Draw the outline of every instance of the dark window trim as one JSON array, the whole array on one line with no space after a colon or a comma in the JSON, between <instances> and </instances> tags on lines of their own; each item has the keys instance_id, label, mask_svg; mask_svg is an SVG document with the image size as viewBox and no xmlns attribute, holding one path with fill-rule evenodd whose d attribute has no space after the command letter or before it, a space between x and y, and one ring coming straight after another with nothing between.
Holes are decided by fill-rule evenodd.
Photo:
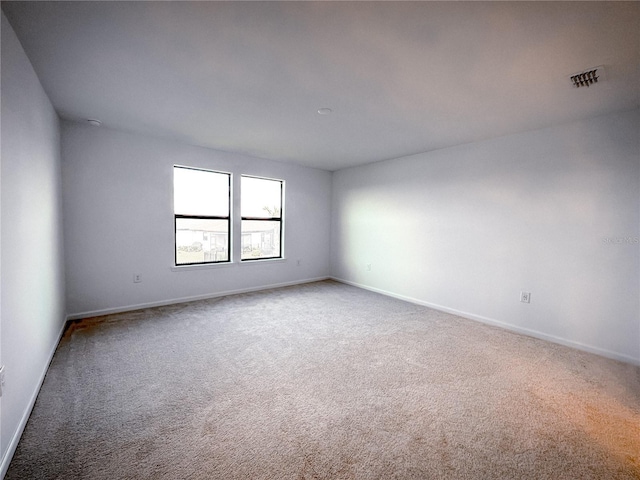
<instances>
[{"instance_id":1,"label":"dark window trim","mask_svg":"<svg viewBox=\"0 0 640 480\"><path fill-rule=\"evenodd\" d=\"M252 217L248 216L246 217L242 217L242 220L261 221L281 221L281 217Z\"/></svg>"},{"instance_id":2,"label":"dark window trim","mask_svg":"<svg viewBox=\"0 0 640 480\"><path fill-rule=\"evenodd\" d=\"M199 265L223 264L232 262L232 249L231 251L232 242L232 174L228 172L223 172L201 168L178 165L174 165L174 174L176 168L180 168L218 174L227 175L228 179L228 206L229 212L228 216L214 216L196 215L176 214L174 210L174 266L179 267ZM182 263L178 263L177 252L177 219L215 220L227 220L227 260L196 262ZM175 198L175 189L174 191L174 200Z\"/></svg>"},{"instance_id":3,"label":"dark window trim","mask_svg":"<svg viewBox=\"0 0 640 480\"><path fill-rule=\"evenodd\" d=\"M263 177L248 175L241 175L241 178L244 177L279 182L280 184L280 217L261 217L241 216L241 233L242 231L242 222L246 220L249 221L275 221L279 222L279 251L277 256L268 256L249 258L242 258L242 248L240 254L241 262L246 262L276 259L283 259L283 245L284 241L283 236L284 197L284 180ZM240 193L242 197L242 191Z\"/></svg>"},{"instance_id":4,"label":"dark window trim","mask_svg":"<svg viewBox=\"0 0 640 480\"><path fill-rule=\"evenodd\" d=\"M199 219L204 219L204 220L208 219L217 220L226 220L230 217L224 216L213 216L197 215L175 214L174 213L175 218Z\"/></svg>"}]
</instances>

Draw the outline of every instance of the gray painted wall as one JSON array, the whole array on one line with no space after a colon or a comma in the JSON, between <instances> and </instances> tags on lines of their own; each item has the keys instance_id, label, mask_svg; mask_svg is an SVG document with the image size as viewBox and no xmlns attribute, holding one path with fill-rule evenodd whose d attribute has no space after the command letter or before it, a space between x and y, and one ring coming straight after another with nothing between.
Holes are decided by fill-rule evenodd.
<instances>
[{"instance_id":1,"label":"gray painted wall","mask_svg":"<svg viewBox=\"0 0 640 480\"><path fill-rule=\"evenodd\" d=\"M329 277L331 172L201 148L165 140L63 121L62 147L63 153L64 221L67 274L67 309L72 317L157 304L224 293ZM239 235L234 239L236 259L233 265L172 269L174 258L173 207L173 164L205 168L233 173L237 192L241 173L285 180L285 261L239 262ZM142 283L132 283L135 273L142 274ZM239 221L239 198L236 194L236 225Z\"/></svg>"},{"instance_id":2,"label":"gray painted wall","mask_svg":"<svg viewBox=\"0 0 640 480\"><path fill-rule=\"evenodd\" d=\"M640 110L603 117L335 172L333 186L332 237L332 273L336 278L468 316L629 361L640 362L640 279L638 238L640 234ZM520 290L531 291L531 304L519 303Z\"/></svg>"},{"instance_id":3,"label":"gray painted wall","mask_svg":"<svg viewBox=\"0 0 640 480\"><path fill-rule=\"evenodd\" d=\"M2 477L12 455L59 337L65 320L63 246L61 202L60 149L60 131L58 118L14 32L2 13L1 38L1 113L2 119L1 176L1 222L1 363L6 365L6 382L2 399L0 446L2 454Z\"/></svg>"}]
</instances>

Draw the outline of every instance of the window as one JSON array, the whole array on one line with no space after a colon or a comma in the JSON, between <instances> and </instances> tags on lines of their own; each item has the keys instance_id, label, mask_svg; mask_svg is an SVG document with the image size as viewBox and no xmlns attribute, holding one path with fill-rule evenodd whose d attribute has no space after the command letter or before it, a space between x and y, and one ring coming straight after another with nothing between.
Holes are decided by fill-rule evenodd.
<instances>
[{"instance_id":1,"label":"window","mask_svg":"<svg viewBox=\"0 0 640 480\"><path fill-rule=\"evenodd\" d=\"M241 183L241 243L242 247L241 260L252 260L282 257L282 241L283 181L247 176L241 176Z\"/></svg>"},{"instance_id":2,"label":"window","mask_svg":"<svg viewBox=\"0 0 640 480\"><path fill-rule=\"evenodd\" d=\"M175 228L175 265L188 265L226 262L230 262L230 214L231 174L186 167L174 166L174 206Z\"/></svg>"}]
</instances>

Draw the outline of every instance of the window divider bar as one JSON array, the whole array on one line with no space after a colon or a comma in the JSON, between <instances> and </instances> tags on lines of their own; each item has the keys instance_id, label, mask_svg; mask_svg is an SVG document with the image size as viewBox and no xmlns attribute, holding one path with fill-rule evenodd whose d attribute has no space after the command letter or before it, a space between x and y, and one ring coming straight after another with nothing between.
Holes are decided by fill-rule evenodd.
<instances>
[{"instance_id":1,"label":"window divider bar","mask_svg":"<svg viewBox=\"0 0 640 480\"><path fill-rule=\"evenodd\" d=\"M213 220L227 220L230 218L227 216L211 216L195 215L175 214L175 218L188 219L192 219Z\"/></svg>"}]
</instances>

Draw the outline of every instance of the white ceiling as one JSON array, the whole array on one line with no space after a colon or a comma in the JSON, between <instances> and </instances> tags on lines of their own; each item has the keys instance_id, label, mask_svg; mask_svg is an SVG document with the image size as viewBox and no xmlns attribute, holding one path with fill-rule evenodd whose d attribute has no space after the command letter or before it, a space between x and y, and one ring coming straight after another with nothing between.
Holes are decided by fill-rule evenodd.
<instances>
[{"instance_id":1,"label":"white ceiling","mask_svg":"<svg viewBox=\"0 0 640 480\"><path fill-rule=\"evenodd\" d=\"M63 118L75 120L97 118L110 127L177 139L188 143L331 170L383 160L638 107L640 103L640 3L612 2L57 2L2 2L2 8L15 30L55 108ZM574 89L568 75L599 65L606 65L606 82L587 88ZM332 115L317 115L318 108L332 108Z\"/></svg>"}]
</instances>

